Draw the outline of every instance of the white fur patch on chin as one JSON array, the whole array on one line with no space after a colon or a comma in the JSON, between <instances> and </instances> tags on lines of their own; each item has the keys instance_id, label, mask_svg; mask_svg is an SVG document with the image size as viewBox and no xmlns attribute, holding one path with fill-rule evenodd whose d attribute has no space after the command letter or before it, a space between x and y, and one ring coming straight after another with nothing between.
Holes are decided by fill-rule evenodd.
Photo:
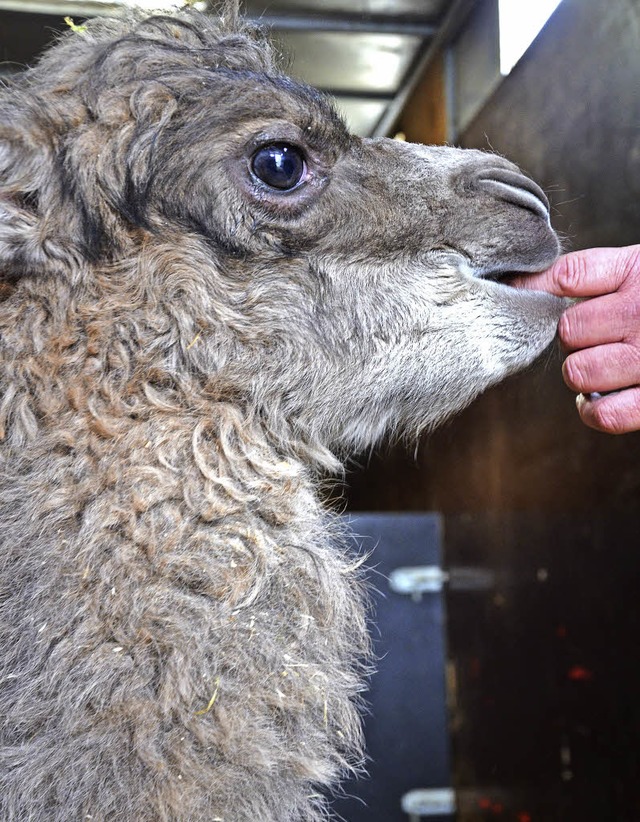
<instances>
[{"instance_id":1,"label":"white fur patch on chin","mask_svg":"<svg viewBox=\"0 0 640 822\"><path fill-rule=\"evenodd\" d=\"M479 354L480 366L483 373L490 379L498 379L504 375L507 369L504 362L496 348L494 340L489 336L479 335L471 340L473 345Z\"/></svg>"},{"instance_id":2,"label":"white fur patch on chin","mask_svg":"<svg viewBox=\"0 0 640 822\"><path fill-rule=\"evenodd\" d=\"M344 443L358 450L366 448L376 444L387 434L391 426L394 415L388 411L375 419L372 412L372 418L360 418L352 420L345 426L342 437Z\"/></svg>"}]
</instances>

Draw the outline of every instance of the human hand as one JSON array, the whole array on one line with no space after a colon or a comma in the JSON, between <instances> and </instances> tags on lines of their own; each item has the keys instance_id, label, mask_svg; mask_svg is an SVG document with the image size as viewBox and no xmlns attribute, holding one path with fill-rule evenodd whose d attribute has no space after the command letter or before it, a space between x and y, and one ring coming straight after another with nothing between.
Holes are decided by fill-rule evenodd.
<instances>
[{"instance_id":1,"label":"human hand","mask_svg":"<svg viewBox=\"0 0 640 822\"><path fill-rule=\"evenodd\" d=\"M576 303L567 308L559 322L558 335L568 354L563 365L563 377L569 388L578 392L577 409L583 422L596 430L616 434L640 430L640 244L621 248L598 248L575 252L563 256L549 269L541 274L516 278L513 284L519 287L550 292L559 296L588 299Z\"/></svg>"}]
</instances>

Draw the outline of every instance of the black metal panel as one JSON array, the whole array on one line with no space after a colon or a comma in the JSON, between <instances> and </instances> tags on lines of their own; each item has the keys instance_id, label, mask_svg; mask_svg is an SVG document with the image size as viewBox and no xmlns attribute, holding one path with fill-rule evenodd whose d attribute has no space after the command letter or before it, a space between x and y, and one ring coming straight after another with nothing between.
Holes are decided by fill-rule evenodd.
<instances>
[{"instance_id":1,"label":"black metal panel","mask_svg":"<svg viewBox=\"0 0 640 822\"><path fill-rule=\"evenodd\" d=\"M611 511L576 517L527 513L446 517L446 545L448 561L492 569L496 587L482 592L451 592L448 596L449 649L457 671L457 707L454 711L454 772L459 794L460 820L512 820L516 822L637 822L640 818L640 758L637 751L640 731L640 669L636 660L640 623L640 566L637 560L640 518L635 512Z\"/></svg>"},{"instance_id":2,"label":"black metal panel","mask_svg":"<svg viewBox=\"0 0 640 822\"><path fill-rule=\"evenodd\" d=\"M369 578L373 586L374 616L372 628L375 651L379 659L369 695L371 709L365 728L369 761L369 777L353 781L344 786L348 797L335 800L334 809L348 822L407 822L408 817L401 811L400 802L403 794L415 788L444 787L450 786L449 753L445 683L445 613L442 593L427 593L418 601L390 590L387 577L394 569L405 566L440 565L442 553L441 521L437 514L358 514L350 518L351 526L365 552L371 552Z\"/></svg>"}]
</instances>

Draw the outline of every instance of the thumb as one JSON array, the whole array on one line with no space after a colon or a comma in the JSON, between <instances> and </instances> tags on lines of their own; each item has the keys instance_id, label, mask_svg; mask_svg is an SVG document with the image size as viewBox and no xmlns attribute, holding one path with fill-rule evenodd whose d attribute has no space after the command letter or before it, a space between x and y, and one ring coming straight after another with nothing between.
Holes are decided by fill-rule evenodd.
<instances>
[{"instance_id":1,"label":"thumb","mask_svg":"<svg viewBox=\"0 0 640 822\"><path fill-rule=\"evenodd\" d=\"M640 244L621 248L595 248L570 253L561 257L548 269L538 274L517 276L511 283L516 287L550 292L558 296L575 297L590 297L616 291L632 272L640 273Z\"/></svg>"}]
</instances>

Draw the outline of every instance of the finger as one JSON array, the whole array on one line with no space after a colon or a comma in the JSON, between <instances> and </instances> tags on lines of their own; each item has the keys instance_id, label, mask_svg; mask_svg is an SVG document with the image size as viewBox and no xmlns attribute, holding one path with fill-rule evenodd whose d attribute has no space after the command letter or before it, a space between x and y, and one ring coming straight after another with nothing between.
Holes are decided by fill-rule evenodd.
<instances>
[{"instance_id":1,"label":"finger","mask_svg":"<svg viewBox=\"0 0 640 822\"><path fill-rule=\"evenodd\" d=\"M561 257L548 269L542 273L514 278L511 283L517 287L550 292L558 296L579 297L596 296L616 291L630 275L640 276L640 244L621 248L594 248L570 253Z\"/></svg>"},{"instance_id":2,"label":"finger","mask_svg":"<svg viewBox=\"0 0 640 822\"><path fill-rule=\"evenodd\" d=\"M612 434L621 434L640 430L640 387L633 387L615 394L611 394L597 399L592 399L581 394L576 399L578 411L583 422L588 426L596 430Z\"/></svg>"},{"instance_id":3,"label":"finger","mask_svg":"<svg viewBox=\"0 0 640 822\"><path fill-rule=\"evenodd\" d=\"M564 347L569 350L592 347L608 343L619 342L636 335L640 329L640 294L637 300L628 299L620 291L574 304L566 309L559 322L558 335Z\"/></svg>"},{"instance_id":4,"label":"finger","mask_svg":"<svg viewBox=\"0 0 640 822\"><path fill-rule=\"evenodd\" d=\"M614 391L640 384L640 349L626 343L613 343L580 350L568 356L564 362L562 369L565 382L574 392L583 393Z\"/></svg>"}]
</instances>

